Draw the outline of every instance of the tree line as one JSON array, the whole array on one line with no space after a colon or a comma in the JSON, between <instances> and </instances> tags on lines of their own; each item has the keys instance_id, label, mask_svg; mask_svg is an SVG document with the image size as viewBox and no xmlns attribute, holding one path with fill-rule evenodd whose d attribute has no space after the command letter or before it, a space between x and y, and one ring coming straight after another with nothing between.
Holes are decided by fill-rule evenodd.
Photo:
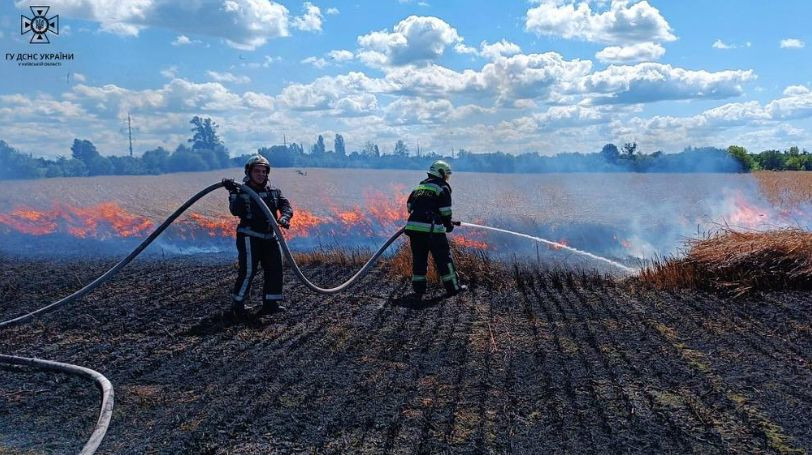
<instances>
[{"instance_id":1,"label":"tree line","mask_svg":"<svg viewBox=\"0 0 812 455\"><path fill-rule=\"evenodd\" d=\"M508 173L580 172L748 172L756 170L812 170L812 155L794 146L785 151L771 150L753 154L738 145L722 149L710 147L686 149L679 153L667 154L660 151L647 154L641 152L636 143L626 143L619 148L613 144L607 144L597 153L563 153L553 156L545 156L534 153L514 155L501 152L473 153L462 149L450 156L417 150L414 154L402 140L397 141L390 153L384 153L377 144L368 141L358 150L347 153L343 135L336 134L330 150L320 134L307 151L302 144L293 143L259 148L256 152L266 157L274 167L301 167L424 169L434 160L443 159L451 163L455 170L466 171ZM71 156L51 160L23 154L0 139L0 179L116 175L135 175L214 170L243 165L250 154L231 158L217 131L218 125L209 118L194 116L190 122L192 137L171 152L161 147L144 152L140 157L101 155L90 140L75 139L71 147Z\"/></svg>"}]
</instances>

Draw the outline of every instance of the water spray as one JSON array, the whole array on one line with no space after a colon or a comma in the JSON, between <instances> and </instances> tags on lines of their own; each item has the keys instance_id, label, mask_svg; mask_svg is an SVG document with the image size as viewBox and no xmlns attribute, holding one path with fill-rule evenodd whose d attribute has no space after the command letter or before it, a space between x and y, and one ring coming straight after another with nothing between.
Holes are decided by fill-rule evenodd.
<instances>
[{"instance_id":1,"label":"water spray","mask_svg":"<svg viewBox=\"0 0 812 455\"><path fill-rule=\"evenodd\" d=\"M529 239L552 246L559 249L564 249L580 255L604 262L630 273L636 272L638 270L626 266L617 262L601 256L574 248L565 244L553 241L539 237L517 232L504 229L465 222L455 222L456 225L498 232L505 233L520 237Z\"/></svg>"}]
</instances>

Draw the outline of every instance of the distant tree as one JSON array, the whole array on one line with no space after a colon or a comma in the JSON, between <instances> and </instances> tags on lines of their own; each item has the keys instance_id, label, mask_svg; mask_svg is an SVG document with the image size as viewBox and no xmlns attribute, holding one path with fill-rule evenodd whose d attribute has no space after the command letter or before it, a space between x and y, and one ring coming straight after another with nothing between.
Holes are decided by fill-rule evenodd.
<instances>
[{"instance_id":1,"label":"distant tree","mask_svg":"<svg viewBox=\"0 0 812 455\"><path fill-rule=\"evenodd\" d=\"M197 171L204 171L210 169L205 160L197 153L182 144L181 143L170 156L167 162L167 171L170 172Z\"/></svg>"},{"instance_id":2,"label":"distant tree","mask_svg":"<svg viewBox=\"0 0 812 455\"><path fill-rule=\"evenodd\" d=\"M398 140L394 147L393 153L397 156L404 157L408 156L409 152L409 148L408 147L402 140Z\"/></svg>"},{"instance_id":3,"label":"distant tree","mask_svg":"<svg viewBox=\"0 0 812 455\"><path fill-rule=\"evenodd\" d=\"M604 159L607 163L612 163L616 162L620 155L618 148L613 144L609 143L609 144L604 145L600 153L600 154Z\"/></svg>"},{"instance_id":4,"label":"distant tree","mask_svg":"<svg viewBox=\"0 0 812 455\"><path fill-rule=\"evenodd\" d=\"M114 156L109 158L110 161L113 168L113 174L118 175L141 175L147 173L143 165L143 160L138 158L127 156L122 156L120 157Z\"/></svg>"},{"instance_id":5,"label":"distant tree","mask_svg":"<svg viewBox=\"0 0 812 455\"><path fill-rule=\"evenodd\" d=\"M366 157L372 157L376 158L380 157L380 152L378 146L370 141L367 141L364 145L362 149L361 154Z\"/></svg>"},{"instance_id":6,"label":"distant tree","mask_svg":"<svg viewBox=\"0 0 812 455\"><path fill-rule=\"evenodd\" d=\"M0 139L0 179L6 179L33 178L40 177L42 172L39 168L38 163L31 157L21 153Z\"/></svg>"},{"instance_id":7,"label":"distant tree","mask_svg":"<svg viewBox=\"0 0 812 455\"><path fill-rule=\"evenodd\" d=\"M324 140L322 135L319 135L316 143L311 148L311 154L315 156L320 156L325 154L326 150Z\"/></svg>"},{"instance_id":8,"label":"distant tree","mask_svg":"<svg viewBox=\"0 0 812 455\"><path fill-rule=\"evenodd\" d=\"M760 168L764 170L780 170L784 169L785 159L785 155L777 150L768 150L760 153L754 157L758 163Z\"/></svg>"},{"instance_id":9,"label":"distant tree","mask_svg":"<svg viewBox=\"0 0 812 455\"><path fill-rule=\"evenodd\" d=\"M625 143L622 148L622 158L627 159L634 159L635 154L637 150L638 146L635 141L632 143Z\"/></svg>"},{"instance_id":10,"label":"distant tree","mask_svg":"<svg viewBox=\"0 0 812 455\"><path fill-rule=\"evenodd\" d=\"M145 172L149 174L159 174L167 171L168 167L167 163L170 155L170 152L166 150L162 147L158 147L157 149L146 151L142 156L142 162Z\"/></svg>"},{"instance_id":11,"label":"distant tree","mask_svg":"<svg viewBox=\"0 0 812 455\"><path fill-rule=\"evenodd\" d=\"M758 165L754 159L747 151L744 147L734 145L730 145L727 150L730 155L738 162L741 167L741 172L749 172L757 169Z\"/></svg>"},{"instance_id":12,"label":"distant tree","mask_svg":"<svg viewBox=\"0 0 812 455\"><path fill-rule=\"evenodd\" d=\"M268 148L262 147L257 152L267 158L273 167L290 167L295 166L297 156L291 151L291 147L287 147L283 145L275 145Z\"/></svg>"},{"instance_id":13,"label":"distant tree","mask_svg":"<svg viewBox=\"0 0 812 455\"><path fill-rule=\"evenodd\" d=\"M340 134L335 134L334 147L335 152L338 156L342 157L346 156L345 144L343 136Z\"/></svg>"},{"instance_id":14,"label":"distant tree","mask_svg":"<svg viewBox=\"0 0 812 455\"><path fill-rule=\"evenodd\" d=\"M86 164L91 162L94 159L100 156L100 155L93 143L87 140L74 139L73 145L71 147L72 157L81 161Z\"/></svg>"},{"instance_id":15,"label":"distant tree","mask_svg":"<svg viewBox=\"0 0 812 455\"><path fill-rule=\"evenodd\" d=\"M75 139L71 148L73 158L83 162L87 169L89 175L93 176L98 175L109 175L113 173L113 166L109 159L100 155L93 143L87 140L83 140Z\"/></svg>"},{"instance_id":16,"label":"distant tree","mask_svg":"<svg viewBox=\"0 0 812 455\"><path fill-rule=\"evenodd\" d=\"M190 130L194 133L192 138L187 141L192 144L192 150L206 149L213 150L219 145L223 145L216 132L217 124L210 118L202 118L198 116L194 116L190 122L194 127Z\"/></svg>"}]
</instances>

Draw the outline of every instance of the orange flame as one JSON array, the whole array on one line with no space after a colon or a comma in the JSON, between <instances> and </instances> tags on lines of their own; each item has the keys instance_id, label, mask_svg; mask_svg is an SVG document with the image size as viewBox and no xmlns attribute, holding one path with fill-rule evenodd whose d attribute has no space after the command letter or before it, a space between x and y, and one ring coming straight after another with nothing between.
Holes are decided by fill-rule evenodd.
<instances>
[{"instance_id":1,"label":"orange flame","mask_svg":"<svg viewBox=\"0 0 812 455\"><path fill-rule=\"evenodd\" d=\"M489 245L485 241L477 240L471 238L463 235L455 235L451 238L451 242L458 246L466 248L482 249L485 250L489 248Z\"/></svg>"},{"instance_id":2,"label":"orange flame","mask_svg":"<svg viewBox=\"0 0 812 455\"><path fill-rule=\"evenodd\" d=\"M32 235L44 235L62 232L80 238L136 237L146 235L155 225L149 218L128 213L115 202L106 202L84 208L67 205L56 205L50 210L38 210L30 208L17 208L5 214L0 213L0 225L21 233ZM373 238L385 236L405 223L407 217L406 208L406 193L399 190L393 198L379 191L366 191L364 197L366 201L363 207L357 205L349 209L341 209L331 201L322 201L328 213L318 215L310 211L297 208L289 230L283 230L287 239L325 234L339 237L360 235ZM202 235L211 238L231 238L235 236L238 219L227 214L204 215L192 211L176 222L169 233L180 238L190 240ZM487 249L489 244L479 238L467 235L452 235L452 241L463 247Z\"/></svg>"},{"instance_id":3,"label":"orange flame","mask_svg":"<svg viewBox=\"0 0 812 455\"><path fill-rule=\"evenodd\" d=\"M562 245L564 245L562 246L556 245L548 245L551 250L557 251L563 249L563 246L567 246L569 246L568 242L564 239L561 239L556 242Z\"/></svg>"},{"instance_id":4,"label":"orange flame","mask_svg":"<svg viewBox=\"0 0 812 455\"><path fill-rule=\"evenodd\" d=\"M735 226L749 228L755 228L770 220L767 214L768 210L757 207L749 202L741 192L736 192L732 200L733 210L728 216L729 223Z\"/></svg>"},{"instance_id":5,"label":"orange flame","mask_svg":"<svg viewBox=\"0 0 812 455\"><path fill-rule=\"evenodd\" d=\"M112 234L121 237L131 237L140 236L153 227L152 221L147 218L131 214L123 210L116 202L105 202L93 206L81 208L65 204L61 205L55 204L51 210L40 211L28 208L17 208L6 214L0 214L0 223L7 226L16 231L31 235L45 235L61 231L77 237L109 238Z\"/></svg>"}]
</instances>

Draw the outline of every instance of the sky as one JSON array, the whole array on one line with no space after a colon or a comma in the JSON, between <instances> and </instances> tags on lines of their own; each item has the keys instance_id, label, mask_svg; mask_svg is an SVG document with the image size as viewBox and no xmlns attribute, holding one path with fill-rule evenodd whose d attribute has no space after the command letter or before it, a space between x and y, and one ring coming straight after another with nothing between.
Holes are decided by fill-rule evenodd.
<instances>
[{"instance_id":1,"label":"sky","mask_svg":"<svg viewBox=\"0 0 812 455\"><path fill-rule=\"evenodd\" d=\"M730 0L703 1L565 0L507 1L409 0L274 2L266 0L3 0L0 7L0 138L24 153L46 157L68 156L74 138L91 140L103 155L128 154L127 117L131 115L135 156L159 146L172 150L189 138L192 116L212 117L231 155L237 156L285 141L310 145L322 134L330 150L336 133L343 135L349 153L372 141L389 153L399 138L411 149L449 154L453 150L518 153L597 152L606 143L638 142L641 152L677 152L688 146L744 146L752 152L796 146L812 149L812 31L808 26L812 5L808 0L769 2ZM48 5L47 19L58 15L58 34L47 31L48 44L30 43L34 33L21 34L21 16L32 17L31 5ZM25 66L17 54L73 54L57 66Z\"/></svg>"}]
</instances>

